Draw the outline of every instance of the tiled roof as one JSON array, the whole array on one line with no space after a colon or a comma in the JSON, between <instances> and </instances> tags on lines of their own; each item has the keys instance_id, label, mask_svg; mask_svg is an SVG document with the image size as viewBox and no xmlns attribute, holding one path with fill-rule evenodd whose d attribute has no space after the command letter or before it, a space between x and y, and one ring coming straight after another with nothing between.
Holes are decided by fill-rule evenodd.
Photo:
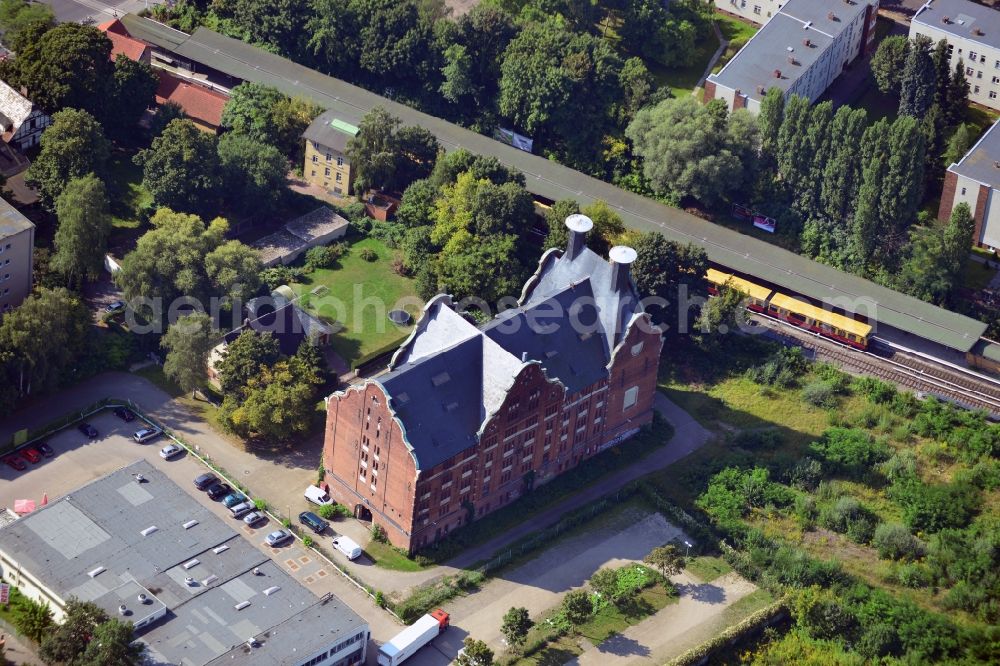
<instances>
[{"instance_id":1,"label":"tiled roof","mask_svg":"<svg viewBox=\"0 0 1000 666\"><path fill-rule=\"evenodd\" d=\"M137 61L141 60L149 47L141 41L131 38L123 24L117 18L97 26L99 30L103 31L112 43L111 59L114 60L120 54L124 55L130 59Z\"/></svg>"},{"instance_id":2,"label":"tiled roof","mask_svg":"<svg viewBox=\"0 0 1000 666\"><path fill-rule=\"evenodd\" d=\"M161 69L158 73L160 78L159 86L156 92L156 101L158 105L163 104L169 101L179 105L188 117L205 125L216 128L220 126L223 109L228 99L226 95L204 87L186 82Z\"/></svg>"}]
</instances>

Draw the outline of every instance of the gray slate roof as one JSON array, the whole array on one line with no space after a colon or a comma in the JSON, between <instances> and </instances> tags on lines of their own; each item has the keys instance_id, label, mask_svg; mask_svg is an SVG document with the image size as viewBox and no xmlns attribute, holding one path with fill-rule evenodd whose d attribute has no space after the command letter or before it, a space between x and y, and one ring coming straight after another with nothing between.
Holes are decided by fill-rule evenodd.
<instances>
[{"instance_id":1,"label":"gray slate roof","mask_svg":"<svg viewBox=\"0 0 1000 666\"><path fill-rule=\"evenodd\" d=\"M0 113L11 125L11 131L16 132L17 130L30 115L33 109L33 103L19 92L11 86L0 80Z\"/></svg>"},{"instance_id":2,"label":"gray slate roof","mask_svg":"<svg viewBox=\"0 0 1000 666\"><path fill-rule=\"evenodd\" d=\"M121 602L135 612L127 619L135 621L162 605L167 607L167 617L139 630L138 638L149 646L154 663L201 665L317 604L316 597L219 518L205 508L148 462L139 461L94 481L0 529L0 550L64 600L71 596L96 603L115 615ZM315 637L329 638L331 630L351 635L366 623L339 601L328 614L305 614L296 626L303 627L299 645L307 649ZM153 600L143 607L134 602L140 590ZM273 585L281 589L267 596L262 592ZM245 599L250 605L238 611L233 607ZM133 477L140 472L147 481L138 484ZM157 529L145 536L141 532L153 525ZM198 523L185 529L184 523L194 519ZM255 576L252 568L259 567L263 575Z\"/></svg>"},{"instance_id":3,"label":"gray slate roof","mask_svg":"<svg viewBox=\"0 0 1000 666\"><path fill-rule=\"evenodd\" d=\"M11 236L26 230L34 228L34 224L30 221L11 204L4 199L0 198L0 238Z\"/></svg>"},{"instance_id":4,"label":"gray slate roof","mask_svg":"<svg viewBox=\"0 0 1000 666\"><path fill-rule=\"evenodd\" d=\"M972 148L962 158L957 164L952 164L948 170L986 185L992 187L1000 186L1000 141L999 122L993 124ZM1000 12L996 12L999 16Z\"/></svg>"},{"instance_id":5,"label":"gray slate roof","mask_svg":"<svg viewBox=\"0 0 1000 666\"><path fill-rule=\"evenodd\" d=\"M440 295L427 304L412 334L393 357L389 373L374 380L387 392L419 470L428 470L476 444L479 433L486 420L500 408L511 385L526 364L539 363L551 380L560 382L571 395L608 376L608 363L629 322L642 311L632 281L618 293L611 289L611 265L586 247L574 260L555 252L546 253L535 276L527 284L521 307L509 309L479 329L454 310L450 298Z\"/></svg>"},{"instance_id":6,"label":"gray slate roof","mask_svg":"<svg viewBox=\"0 0 1000 666\"><path fill-rule=\"evenodd\" d=\"M968 0L932 0L924 5L914 16L911 21L915 25L924 24L954 35L995 48L1000 48L1000 11ZM977 28L985 34L979 35L972 33ZM948 24L943 21L944 17L950 18Z\"/></svg>"},{"instance_id":7,"label":"gray slate roof","mask_svg":"<svg viewBox=\"0 0 1000 666\"><path fill-rule=\"evenodd\" d=\"M348 141L357 133L348 131L342 124L335 122L339 120L343 123L345 119L341 118L333 111L326 111L312 121L303 134L304 138L314 142L341 152L345 151ZM348 125L352 124L348 121Z\"/></svg>"},{"instance_id":8,"label":"gray slate roof","mask_svg":"<svg viewBox=\"0 0 1000 666\"><path fill-rule=\"evenodd\" d=\"M380 105L407 125L418 125L432 132L447 151L462 147L476 154L489 155L524 174L528 190L549 200L573 199L583 207L601 199L614 209L631 229L662 232L669 240L704 248L713 263L837 307L871 316L884 324L966 353L986 331L986 324L881 286L794 253L740 231L721 226L586 175L537 155L531 154L290 61L250 45L200 27L190 36L151 20L128 14L121 18L131 35L239 79L272 85L288 95L305 97L356 126L367 111Z\"/></svg>"},{"instance_id":9,"label":"gray slate roof","mask_svg":"<svg viewBox=\"0 0 1000 666\"><path fill-rule=\"evenodd\" d=\"M749 41L718 74L712 76L711 80L740 91L752 99L759 100L764 96L758 92L759 85L765 91L773 86L786 92L804 72L814 63L833 42L835 37L860 13L865 11L866 3L862 1L851 4L826 0L789 0ZM793 56L799 64L794 65L789 62L789 56ZM808 37L812 46L806 47L802 41ZM774 77L775 69L781 72L781 79ZM838 20L830 20L829 15L831 10Z\"/></svg>"}]
</instances>

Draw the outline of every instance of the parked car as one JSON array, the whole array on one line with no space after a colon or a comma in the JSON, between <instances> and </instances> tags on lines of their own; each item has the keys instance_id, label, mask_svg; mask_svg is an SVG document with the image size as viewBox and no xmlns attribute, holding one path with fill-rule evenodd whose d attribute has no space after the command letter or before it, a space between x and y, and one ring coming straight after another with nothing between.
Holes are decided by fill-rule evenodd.
<instances>
[{"instance_id":1,"label":"parked car","mask_svg":"<svg viewBox=\"0 0 1000 666\"><path fill-rule=\"evenodd\" d=\"M233 518L237 518L238 519L255 510L254 504L248 501L246 501L239 504L235 505L229 509Z\"/></svg>"},{"instance_id":2,"label":"parked car","mask_svg":"<svg viewBox=\"0 0 1000 666\"><path fill-rule=\"evenodd\" d=\"M329 524L313 512L307 511L299 514L298 518L300 522L308 527L317 534L320 534L324 532Z\"/></svg>"},{"instance_id":3,"label":"parked car","mask_svg":"<svg viewBox=\"0 0 1000 666\"><path fill-rule=\"evenodd\" d=\"M349 560L354 560L361 556L362 550L358 544L347 536L339 536L333 539L332 542L337 550L344 554Z\"/></svg>"},{"instance_id":4,"label":"parked car","mask_svg":"<svg viewBox=\"0 0 1000 666\"><path fill-rule=\"evenodd\" d=\"M226 508L231 508L236 505L247 501L246 496L240 492L234 491L224 497L222 502Z\"/></svg>"},{"instance_id":5,"label":"parked car","mask_svg":"<svg viewBox=\"0 0 1000 666\"><path fill-rule=\"evenodd\" d=\"M134 441L141 444L145 443L157 437L163 433L159 428L153 427L143 428L135 432L133 436Z\"/></svg>"},{"instance_id":6,"label":"parked car","mask_svg":"<svg viewBox=\"0 0 1000 666\"><path fill-rule=\"evenodd\" d=\"M44 442L38 442L34 445L40 453L46 458L54 457L55 453L51 446Z\"/></svg>"},{"instance_id":7,"label":"parked car","mask_svg":"<svg viewBox=\"0 0 1000 666\"><path fill-rule=\"evenodd\" d=\"M218 500L232 492L232 488L227 483L219 482L209 487L206 492L209 498L213 500Z\"/></svg>"},{"instance_id":8,"label":"parked car","mask_svg":"<svg viewBox=\"0 0 1000 666\"><path fill-rule=\"evenodd\" d=\"M88 423L84 422L80 422L77 426L79 430L89 438L93 439L98 437L98 431L92 426Z\"/></svg>"},{"instance_id":9,"label":"parked car","mask_svg":"<svg viewBox=\"0 0 1000 666\"><path fill-rule=\"evenodd\" d=\"M266 541L271 547L277 547L292 539L292 535L289 531L282 529L267 534Z\"/></svg>"},{"instance_id":10,"label":"parked car","mask_svg":"<svg viewBox=\"0 0 1000 666\"><path fill-rule=\"evenodd\" d=\"M134 420L136 416L128 409L123 407L119 407L114 410L114 413L117 417L126 422L130 422Z\"/></svg>"},{"instance_id":11,"label":"parked car","mask_svg":"<svg viewBox=\"0 0 1000 666\"><path fill-rule=\"evenodd\" d=\"M261 524L267 521L267 516L263 512L257 511L252 511L243 517L243 522L251 528Z\"/></svg>"},{"instance_id":12,"label":"parked car","mask_svg":"<svg viewBox=\"0 0 1000 666\"><path fill-rule=\"evenodd\" d=\"M159 454L165 461L181 454L184 450L181 446L171 443L161 449Z\"/></svg>"},{"instance_id":13,"label":"parked car","mask_svg":"<svg viewBox=\"0 0 1000 666\"><path fill-rule=\"evenodd\" d=\"M121 300L116 300L104 308L105 313L115 313L123 311L126 307L126 303Z\"/></svg>"},{"instance_id":14,"label":"parked car","mask_svg":"<svg viewBox=\"0 0 1000 666\"><path fill-rule=\"evenodd\" d=\"M214 474L210 473L205 473L198 476L194 481L195 487L200 490L205 490L215 483L219 481L218 477Z\"/></svg>"},{"instance_id":15,"label":"parked car","mask_svg":"<svg viewBox=\"0 0 1000 666\"><path fill-rule=\"evenodd\" d=\"M311 485L306 488L304 494L305 498L310 502L319 506L336 504L335 503L327 492L318 486Z\"/></svg>"},{"instance_id":16,"label":"parked car","mask_svg":"<svg viewBox=\"0 0 1000 666\"><path fill-rule=\"evenodd\" d=\"M32 447L24 448L20 452L21 457L33 464L36 464L40 462L42 457L40 453L36 449Z\"/></svg>"},{"instance_id":17,"label":"parked car","mask_svg":"<svg viewBox=\"0 0 1000 666\"><path fill-rule=\"evenodd\" d=\"M18 457L14 455L8 455L3 459L5 463L14 469L18 471L22 471L26 469L25 463Z\"/></svg>"}]
</instances>

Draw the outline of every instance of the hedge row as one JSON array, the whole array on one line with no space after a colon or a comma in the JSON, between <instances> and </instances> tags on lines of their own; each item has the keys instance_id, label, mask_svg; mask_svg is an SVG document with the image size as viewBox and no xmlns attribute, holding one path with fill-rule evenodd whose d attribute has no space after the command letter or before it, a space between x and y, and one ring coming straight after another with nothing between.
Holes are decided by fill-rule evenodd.
<instances>
[{"instance_id":1,"label":"hedge row","mask_svg":"<svg viewBox=\"0 0 1000 666\"><path fill-rule=\"evenodd\" d=\"M737 642L749 633L760 630L784 618L789 613L783 598L768 606L753 613L738 623L731 626L718 635L706 642L685 652L668 663L668 666L684 666L706 664L715 652L728 647Z\"/></svg>"}]
</instances>

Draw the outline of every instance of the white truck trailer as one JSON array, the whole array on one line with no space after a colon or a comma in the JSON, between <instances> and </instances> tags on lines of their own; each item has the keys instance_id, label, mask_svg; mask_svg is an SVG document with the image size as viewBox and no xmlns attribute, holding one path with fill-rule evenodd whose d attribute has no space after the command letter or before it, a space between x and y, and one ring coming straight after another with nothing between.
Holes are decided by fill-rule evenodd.
<instances>
[{"instance_id":1,"label":"white truck trailer","mask_svg":"<svg viewBox=\"0 0 1000 666\"><path fill-rule=\"evenodd\" d=\"M449 615L441 609L437 609L423 616L380 647L377 660L379 666L398 666L448 628L450 620Z\"/></svg>"}]
</instances>

